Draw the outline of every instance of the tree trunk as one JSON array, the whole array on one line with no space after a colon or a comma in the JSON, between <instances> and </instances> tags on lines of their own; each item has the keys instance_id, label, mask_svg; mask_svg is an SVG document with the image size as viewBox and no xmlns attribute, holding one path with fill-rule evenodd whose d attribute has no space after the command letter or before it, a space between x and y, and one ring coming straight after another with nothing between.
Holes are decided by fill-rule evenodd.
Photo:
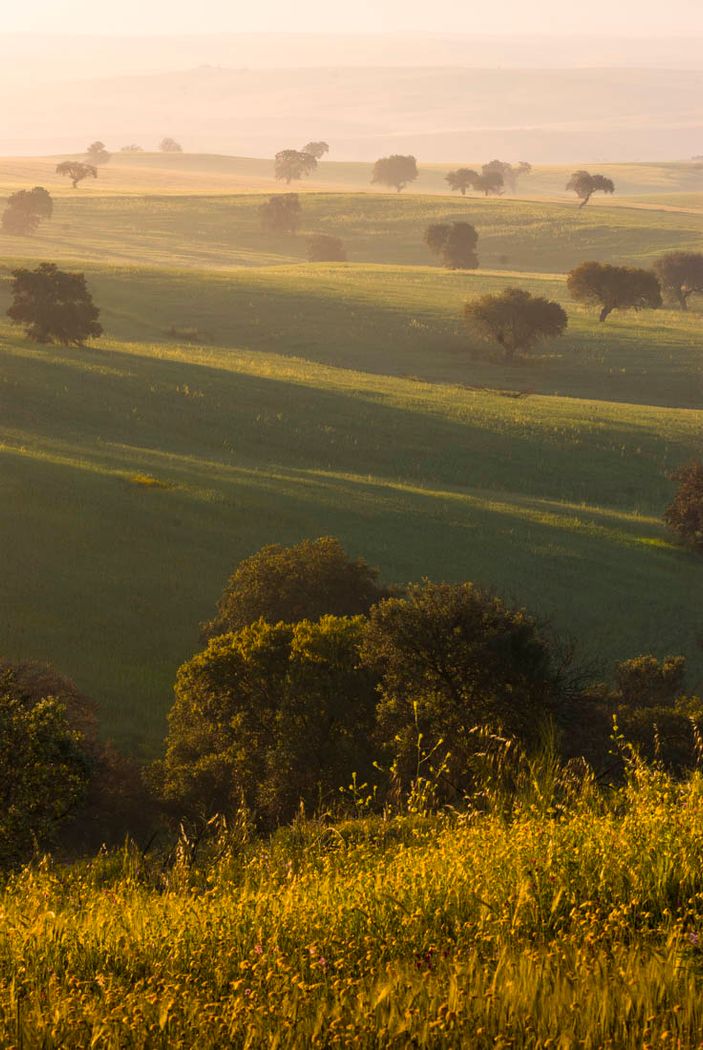
<instances>
[{"instance_id":1,"label":"tree trunk","mask_svg":"<svg viewBox=\"0 0 703 1050\"><path fill-rule=\"evenodd\" d=\"M585 207L590 200L592 195L590 192L583 200L579 207L580 208L581 208Z\"/></svg>"},{"instance_id":2,"label":"tree trunk","mask_svg":"<svg viewBox=\"0 0 703 1050\"><path fill-rule=\"evenodd\" d=\"M607 305L602 308L599 318L600 322L604 322L615 307Z\"/></svg>"},{"instance_id":3,"label":"tree trunk","mask_svg":"<svg viewBox=\"0 0 703 1050\"><path fill-rule=\"evenodd\" d=\"M686 292L682 287L677 290L677 295L679 300L680 306L682 311L688 311L688 297L693 293L690 291Z\"/></svg>"}]
</instances>

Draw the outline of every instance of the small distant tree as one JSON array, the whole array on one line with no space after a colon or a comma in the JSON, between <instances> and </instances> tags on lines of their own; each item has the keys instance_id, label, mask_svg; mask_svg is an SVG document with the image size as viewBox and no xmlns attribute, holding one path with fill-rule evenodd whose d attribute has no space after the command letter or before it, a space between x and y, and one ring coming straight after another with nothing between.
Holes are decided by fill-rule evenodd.
<instances>
[{"instance_id":1,"label":"small distant tree","mask_svg":"<svg viewBox=\"0 0 703 1050\"><path fill-rule=\"evenodd\" d=\"M311 174L317 168L317 159L312 154L296 150L288 149L276 153L274 167L275 179L284 180L288 185L292 181L301 179Z\"/></svg>"},{"instance_id":2,"label":"small distant tree","mask_svg":"<svg viewBox=\"0 0 703 1050\"><path fill-rule=\"evenodd\" d=\"M466 168L461 168L450 172L445 176L445 180L449 185L451 190L459 191L464 197L468 189L473 188L480 176L475 170Z\"/></svg>"},{"instance_id":3,"label":"small distant tree","mask_svg":"<svg viewBox=\"0 0 703 1050\"><path fill-rule=\"evenodd\" d=\"M59 163L56 168L56 173L60 175L64 175L70 178L72 183L73 188L77 188L79 183L89 177L96 178L98 174L95 165L72 161L65 161Z\"/></svg>"},{"instance_id":4,"label":"small distant tree","mask_svg":"<svg viewBox=\"0 0 703 1050\"><path fill-rule=\"evenodd\" d=\"M703 294L703 253L677 251L666 254L656 261L653 268L658 277L665 292L680 305L685 312L688 308L688 301L692 294Z\"/></svg>"},{"instance_id":5,"label":"small distant tree","mask_svg":"<svg viewBox=\"0 0 703 1050\"><path fill-rule=\"evenodd\" d=\"M347 262L347 254L342 240L338 237L325 234L315 234L308 239L307 255L309 262Z\"/></svg>"},{"instance_id":6,"label":"small distant tree","mask_svg":"<svg viewBox=\"0 0 703 1050\"><path fill-rule=\"evenodd\" d=\"M50 194L42 187L36 187L31 190L20 190L10 196L2 220L2 229L4 233L19 235L27 235L35 232L42 219L47 219L51 217L53 210L53 204Z\"/></svg>"},{"instance_id":7,"label":"small distant tree","mask_svg":"<svg viewBox=\"0 0 703 1050\"><path fill-rule=\"evenodd\" d=\"M515 165L505 162L496 159L482 166L482 175L499 174L503 177L503 183L508 190L513 193L517 190L517 186L518 180L521 176L530 174L532 170L532 166L528 163L523 161Z\"/></svg>"},{"instance_id":8,"label":"small distant tree","mask_svg":"<svg viewBox=\"0 0 703 1050\"><path fill-rule=\"evenodd\" d=\"M410 155L392 155L375 161L371 180L372 184L378 184L393 187L400 193L410 182L415 181L419 176L416 158Z\"/></svg>"},{"instance_id":9,"label":"small distant tree","mask_svg":"<svg viewBox=\"0 0 703 1050\"><path fill-rule=\"evenodd\" d=\"M478 234L474 226L465 222L455 222L451 224L434 224L427 228L425 236L425 241L431 251L440 256L445 266L452 269L476 269L479 264L477 252Z\"/></svg>"},{"instance_id":10,"label":"small distant tree","mask_svg":"<svg viewBox=\"0 0 703 1050\"><path fill-rule=\"evenodd\" d=\"M559 336L566 330L568 317L561 305L542 297L535 297L523 289L509 288L502 293L487 295L466 304L464 318L486 338L497 343L503 349L505 361L513 361L516 354L528 351L541 341Z\"/></svg>"},{"instance_id":11,"label":"small distant tree","mask_svg":"<svg viewBox=\"0 0 703 1050\"><path fill-rule=\"evenodd\" d=\"M143 147L137 144L129 144L121 147L121 152L143 152Z\"/></svg>"},{"instance_id":12,"label":"small distant tree","mask_svg":"<svg viewBox=\"0 0 703 1050\"><path fill-rule=\"evenodd\" d=\"M338 539L329 536L311 540L305 540L292 546L269 545L242 561L231 576L219 601L215 618L203 627L203 637L207 639L229 631L235 631L261 618L271 623L282 621L291 623L302 619L317 620L323 615L350 616L367 613L370 607L389 592L378 584L378 572L361 558L353 559L348 556Z\"/></svg>"},{"instance_id":13,"label":"small distant tree","mask_svg":"<svg viewBox=\"0 0 703 1050\"><path fill-rule=\"evenodd\" d=\"M260 206L259 213L262 229L267 232L290 234L295 234L299 225L302 209L298 195L293 193L272 196L269 200Z\"/></svg>"},{"instance_id":14,"label":"small distant tree","mask_svg":"<svg viewBox=\"0 0 703 1050\"><path fill-rule=\"evenodd\" d=\"M161 152L178 153L184 152L182 146L176 139L167 136L162 139L159 144L159 149Z\"/></svg>"},{"instance_id":15,"label":"small distant tree","mask_svg":"<svg viewBox=\"0 0 703 1050\"><path fill-rule=\"evenodd\" d=\"M323 141L312 141L304 146L302 152L306 153L314 157L318 161L327 153L329 152L329 144Z\"/></svg>"},{"instance_id":16,"label":"small distant tree","mask_svg":"<svg viewBox=\"0 0 703 1050\"><path fill-rule=\"evenodd\" d=\"M488 170L481 173L474 182L474 188L478 191L483 192L485 196L494 195L502 195L504 187L504 176L500 171L492 170Z\"/></svg>"},{"instance_id":17,"label":"small distant tree","mask_svg":"<svg viewBox=\"0 0 703 1050\"><path fill-rule=\"evenodd\" d=\"M680 468L671 476L678 483L675 496L664 515L665 522L678 536L681 540L698 552L703 553L703 461L694 460Z\"/></svg>"},{"instance_id":18,"label":"small distant tree","mask_svg":"<svg viewBox=\"0 0 703 1050\"><path fill-rule=\"evenodd\" d=\"M661 288L656 274L651 271L637 268L613 266L596 262L585 262L569 273L567 280L567 288L575 300L589 304L595 304L601 307L599 319L603 323L613 310L659 308L662 304Z\"/></svg>"},{"instance_id":19,"label":"small distant tree","mask_svg":"<svg viewBox=\"0 0 703 1050\"><path fill-rule=\"evenodd\" d=\"M615 186L612 180L600 174L592 174L583 170L579 170L572 175L566 186L567 191L573 191L581 201L580 208L584 207L590 200L594 193L599 192L611 195L615 192Z\"/></svg>"},{"instance_id":20,"label":"small distant tree","mask_svg":"<svg viewBox=\"0 0 703 1050\"><path fill-rule=\"evenodd\" d=\"M100 141L95 141L89 145L86 152L89 160L93 165L102 165L108 163L112 156L108 151L104 143Z\"/></svg>"},{"instance_id":21,"label":"small distant tree","mask_svg":"<svg viewBox=\"0 0 703 1050\"><path fill-rule=\"evenodd\" d=\"M13 301L6 313L14 323L23 324L28 338L39 343L57 342L63 345L82 346L87 338L100 336L104 330L98 322L99 312L87 288L84 274L60 271L54 263L42 263L35 270L19 269L13 271L11 289Z\"/></svg>"}]
</instances>

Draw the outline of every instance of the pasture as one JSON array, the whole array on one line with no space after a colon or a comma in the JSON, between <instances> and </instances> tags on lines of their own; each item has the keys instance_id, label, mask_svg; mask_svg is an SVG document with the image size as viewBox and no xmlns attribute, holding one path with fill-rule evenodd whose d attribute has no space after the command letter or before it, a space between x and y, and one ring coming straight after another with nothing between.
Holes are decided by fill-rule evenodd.
<instances>
[{"instance_id":1,"label":"pasture","mask_svg":"<svg viewBox=\"0 0 703 1050\"><path fill-rule=\"evenodd\" d=\"M244 161L145 157L116 158L94 184L57 195L54 218L32 238L3 237L0 308L7 309L10 269L47 258L84 271L102 313L106 337L85 349L33 346L6 322L0 325L0 541L8 555L0 581L0 651L12 658L49 659L97 699L104 732L139 754L153 755L160 743L175 670L198 646L198 634L235 562L264 544L332 533L381 568L385 580L472 578L493 586L551 620L607 676L613 661L643 652L686 654L694 686L702 673L700 612L703 562L672 543L660 520L673 489L668 473L701 450L703 387L700 310L613 315L605 325L569 300L564 274L586 257L647 266L664 250L702 247L703 217L686 168L668 176L663 165L629 177L647 201L593 203L579 212L574 202L340 192L305 192L301 233L292 238L258 232L259 195L282 189L248 161L251 186L225 189L228 179L246 177ZM465 299L516 284L564 302L571 318L566 335L523 362L508 367L462 323ZM427 223L462 218L477 224L481 270L457 274L434 264L421 239ZM305 234L335 232L348 245L349 264L306 264ZM37 162L4 161L0 180L7 191L20 177L34 183Z\"/></svg>"}]
</instances>

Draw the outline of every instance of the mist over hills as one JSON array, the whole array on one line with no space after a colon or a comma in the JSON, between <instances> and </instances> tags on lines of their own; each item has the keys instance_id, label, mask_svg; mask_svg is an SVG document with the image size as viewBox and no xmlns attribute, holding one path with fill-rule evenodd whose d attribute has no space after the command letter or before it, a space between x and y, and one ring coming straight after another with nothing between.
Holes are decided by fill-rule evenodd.
<instances>
[{"instance_id":1,"label":"mist over hills","mask_svg":"<svg viewBox=\"0 0 703 1050\"><path fill-rule=\"evenodd\" d=\"M4 116L0 134L0 154L77 153L92 139L101 138L113 150L133 141L152 149L163 135L175 135L187 150L266 156L320 136L330 142L335 160L370 160L385 152L413 152L426 162L498 156L542 162L663 160L684 159L703 152L703 48L698 38L632 39L449 36L414 34L351 36L272 34L123 38L0 34L0 92Z\"/></svg>"}]
</instances>

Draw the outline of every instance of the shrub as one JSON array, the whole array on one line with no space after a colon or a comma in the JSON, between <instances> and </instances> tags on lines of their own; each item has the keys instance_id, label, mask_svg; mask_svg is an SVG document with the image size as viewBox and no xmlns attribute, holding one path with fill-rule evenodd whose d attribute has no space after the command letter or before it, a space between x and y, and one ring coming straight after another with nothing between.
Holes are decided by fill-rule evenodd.
<instances>
[{"instance_id":1,"label":"shrub","mask_svg":"<svg viewBox=\"0 0 703 1050\"><path fill-rule=\"evenodd\" d=\"M310 262L347 262L347 254L342 240L338 237L325 234L316 234L308 239L307 257Z\"/></svg>"},{"instance_id":2,"label":"shrub","mask_svg":"<svg viewBox=\"0 0 703 1050\"><path fill-rule=\"evenodd\" d=\"M678 484L676 495L664 513L664 519L669 528L673 530L682 541L697 551L703 553L703 462L695 460L675 471L673 478Z\"/></svg>"}]
</instances>

